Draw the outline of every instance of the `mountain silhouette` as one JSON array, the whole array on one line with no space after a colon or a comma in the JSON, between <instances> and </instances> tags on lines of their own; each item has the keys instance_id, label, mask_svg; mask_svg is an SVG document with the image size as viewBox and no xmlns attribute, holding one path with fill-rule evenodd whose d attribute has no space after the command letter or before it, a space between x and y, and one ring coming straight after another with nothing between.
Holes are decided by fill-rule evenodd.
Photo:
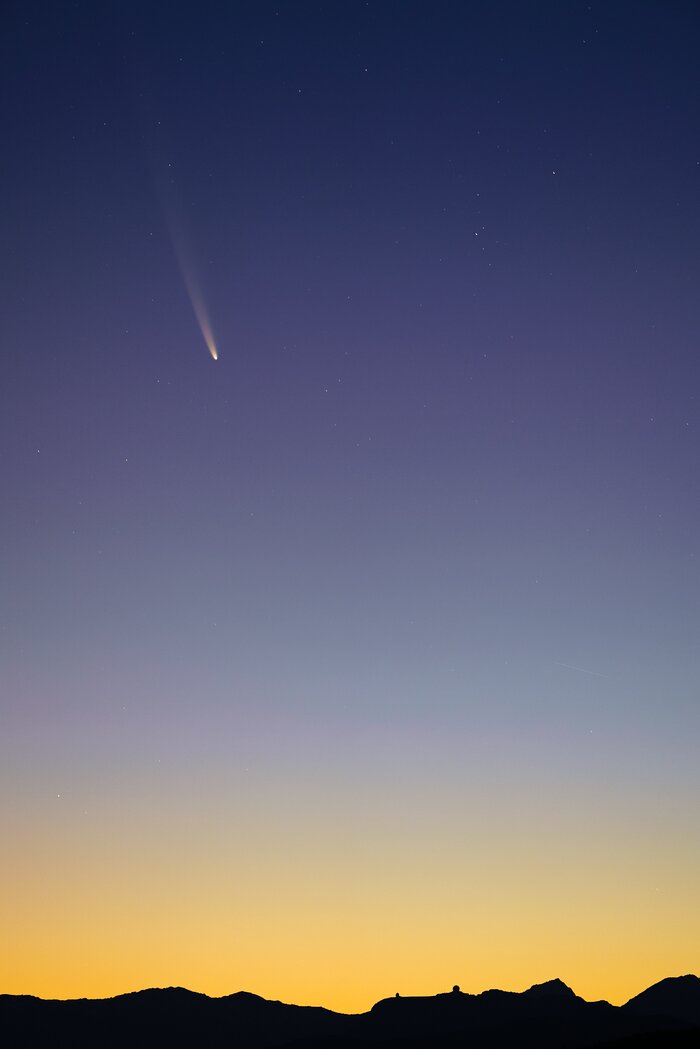
<instances>
[{"instance_id":1,"label":"mountain silhouette","mask_svg":"<svg viewBox=\"0 0 700 1049\"><path fill-rule=\"evenodd\" d=\"M618 1008L606 1002L587 1002L559 979L536 985L521 993L491 990L473 996L458 989L432 996L394 997L378 1001L368 1013L345 1015L322 1008L290 1005L242 992L215 999L183 988L150 989L99 1000L46 1000L30 996L0 995L0 1030L5 1044L54 1049L98 1047L136 1049L143 1047L230 1046L242 1049L406 1049L466 1047L470 1049L684 1049L700 1049L700 981L695 975L663 980Z\"/></svg>"},{"instance_id":2,"label":"mountain silhouette","mask_svg":"<svg viewBox=\"0 0 700 1049\"><path fill-rule=\"evenodd\" d=\"M536 984L523 993L530 998L539 997L547 997L551 999L555 996L564 996L571 999L577 997L574 991L559 979L554 979L541 984Z\"/></svg>"},{"instance_id":3,"label":"mountain silhouette","mask_svg":"<svg viewBox=\"0 0 700 1049\"><path fill-rule=\"evenodd\" d=\"M689 1024L700 1026L700 978L694 975L687 975L679 977L663 979L628 1001L624 1007L627 1011L643 1015L671 1016L684 1020Z\"/></svg>"}]
</instances>

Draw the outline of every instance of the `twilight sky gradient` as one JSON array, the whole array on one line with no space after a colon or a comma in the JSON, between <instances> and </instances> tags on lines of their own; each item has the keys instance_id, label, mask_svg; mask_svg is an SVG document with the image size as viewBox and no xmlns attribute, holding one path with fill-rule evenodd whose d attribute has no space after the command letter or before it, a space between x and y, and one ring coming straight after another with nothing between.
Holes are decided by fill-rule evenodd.
<instances>
[{"instance_id":1,"label":"twilight sky gradient","mask_svg":"<svg viewBox=\"0 0 700 1049\"><path fill-rule=\"evenodd\" d=\"M10 2L0 45L3 216L0 419L3 507L0 519L0 991L58 997L110 995L143 986L178 984L217 995L243 989L286 1000L359 1011L386 994L512 988L559 976L585 997L622 1001L661 977L698 970L699 907L700 329L700 12L694 2L371 2ZM209 357L178 263L178 252L210 315L220 359Z\"/></svg>"}]
</instances>

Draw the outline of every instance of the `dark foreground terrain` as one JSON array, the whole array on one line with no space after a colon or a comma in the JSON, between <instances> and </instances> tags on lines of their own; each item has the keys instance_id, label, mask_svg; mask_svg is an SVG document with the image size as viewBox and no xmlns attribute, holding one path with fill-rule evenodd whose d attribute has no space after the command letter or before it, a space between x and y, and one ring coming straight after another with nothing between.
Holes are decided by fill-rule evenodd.
<instances>
[{"instance_id":1,"label":"dark foreground terrain","mask_svg":"<svg viewBox=\"0 0 700 1049\"><path fill-rule=\"evenodd\" d=\"M274 1046L301 1049L384 1047L424 1047L478 1049L575 1049L594 1046L604 1049L700 1049L700 978L691 975L663 980L618 1008L606 1002L585 1002L558 979L519 993L490 990L476 996L455 991L430 997L396 997L379 1001L367 1014L345 1015L318 1008L288 1005L243 992L216 999L180 988L151 989L102 1000L51 1001L28 996L0 995L0 1040L4 1046L50 1047L127 1047L230 1047L234 1049L267 1049Z\"/></svg>"}]
</instances>

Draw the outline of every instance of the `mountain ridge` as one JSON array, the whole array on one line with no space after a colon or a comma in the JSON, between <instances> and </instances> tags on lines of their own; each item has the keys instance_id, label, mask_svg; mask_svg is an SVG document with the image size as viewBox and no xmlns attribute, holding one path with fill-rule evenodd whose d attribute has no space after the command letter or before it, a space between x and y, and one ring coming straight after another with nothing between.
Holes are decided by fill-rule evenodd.
<instances>
[{"instance_id":1,"label":"mountain ridge","mask_svg":"<svg viewBox=\"0 0 700 1049\"><path fill-rule=\"evenodd\" d=\"M700 978L691 975L666 978L637 994L622 1006L584 1000L560 979L549 980L519 992L492 989L469 995L458 988L431 996L400 996L381 999L365 1013L338 1013L324 1007L287 1004L241 990L217 998L181 987L147 988L102 999L44 999L29 995L0 995L0 1030L9 1044L86 1048L98 1044L112 1049L126 1045L131 1049L155 1045L216 1047L228 1042L240 1049L332 1049L337 1046L343 1049L449 1047L468 1044L471 1049L562 1049L592 1049L603 1045L668 1049L700 1045Z\"/></svg>"}]
</instances>

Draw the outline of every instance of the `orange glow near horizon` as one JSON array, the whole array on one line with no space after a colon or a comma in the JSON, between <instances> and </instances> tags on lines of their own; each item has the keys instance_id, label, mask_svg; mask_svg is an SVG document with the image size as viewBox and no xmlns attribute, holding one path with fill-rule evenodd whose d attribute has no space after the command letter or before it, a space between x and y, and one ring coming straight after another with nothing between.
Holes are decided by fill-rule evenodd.
<instances>
[{"instance_id":1,"label":"orange glow near horizon","mask_svg":"<svg viewBox=\"0 0 700 1049\"><path fill-rule=\"evenodd\" d=\"M26 838L3 868L2 924L7 947L0 960L0 991L54 998L105 997L149 986L181 985L216 997L244 989L270 998L358 1013L385 996L433 994L457 984L472 994L491 987L517 990L558 976L588 1001L604 998L618 1005L661 978L694 970L700 929L691 872L698 849L682 832L682 813L654 849L637 834L635 846L621 838L611 812L604 820L595 803L569 800L565 816L551 804L534 817L526 803L495 799L488 822L454 804L432 812L427 798L410 813L397 807L393 790L372 799L361 791L355 813L339 793L316 797L308 784L295 784L296 801L259 783L258 802L245 810L227 805L215 782L187 794L172 781L168 807L156 783L133 784L120 803L105 798L99 820L58 796L43 810L43 834Z\"/></svg>"}]
</instances>

